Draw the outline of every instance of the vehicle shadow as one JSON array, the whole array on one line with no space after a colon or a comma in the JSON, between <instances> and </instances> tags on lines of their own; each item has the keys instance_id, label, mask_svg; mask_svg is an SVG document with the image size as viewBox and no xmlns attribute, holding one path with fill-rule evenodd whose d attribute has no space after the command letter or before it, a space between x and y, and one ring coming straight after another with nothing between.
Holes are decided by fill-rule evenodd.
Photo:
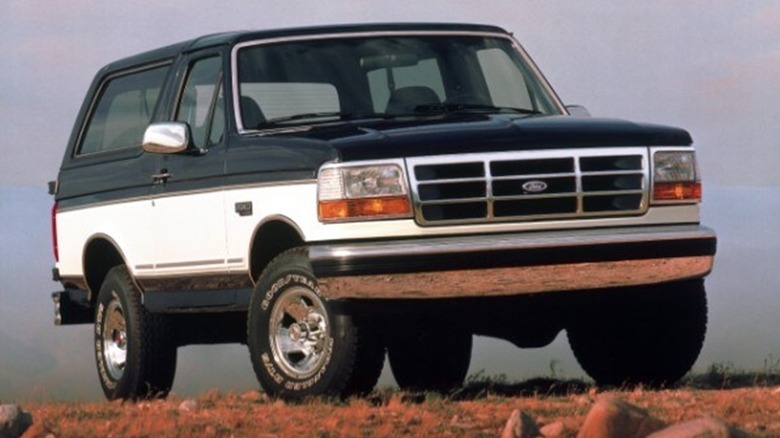
<instances>
[{"instance_id":1,"label":"vehicle shadow","mask_svg":"<svg viewBox=\"0 0 780 438\"><path fill-rule=\"evenodd\" d=\"M507 382L500 379L496 380L488 378L468 381L461 387L451 392L448 396L454 400L472 400L484 398L488 396L519 397L550 397L574 395L587 393L595 384L577 379L534 378L520 382Z\"/></svg>"},{"instance_id":2,"label":"vehicle shadow","mask_svg":"<svg viewBox=\"0 0 780 438\"><path fill-rule=\"evenodd\" d=\"M433 398L441 398L453 401L462 401L479 400L489 397L562 397L608 391L632 391L640 389L644 391L684 390L728 390L746 388L780 387L780 372L775 369L755 372L736 370L729 366L713 365L704 373L689 374L673 385L656 387L648 387L640 385L600 386L591 380L573 379L562 379L550 377L540 377L518 382L508 381L505 376L486 376L480 373L469 376L462 386L445 392L406 391L390 390L377 390L367 397L373 403L379 405L386 404L391 396L400 394L401 402L414 404L423 403Z\"/></svg>"}]
</instances>

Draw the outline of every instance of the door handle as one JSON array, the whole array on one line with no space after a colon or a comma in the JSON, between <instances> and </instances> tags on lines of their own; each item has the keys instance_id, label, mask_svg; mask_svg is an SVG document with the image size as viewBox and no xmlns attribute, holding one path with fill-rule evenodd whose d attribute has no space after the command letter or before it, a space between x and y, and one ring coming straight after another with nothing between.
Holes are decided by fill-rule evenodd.
<instances>
[{"instance_id":1,"label":"door handle","mask_svg":"<svg viewBox=\"0 0 780 438\"><path fill-rule=\"evenodd\" d=\"M161 184L166 182L172 175L167 169L161 169L159 173L155 174L152 175L153 182L156 184Z\"/></svg>"}]
</instances>

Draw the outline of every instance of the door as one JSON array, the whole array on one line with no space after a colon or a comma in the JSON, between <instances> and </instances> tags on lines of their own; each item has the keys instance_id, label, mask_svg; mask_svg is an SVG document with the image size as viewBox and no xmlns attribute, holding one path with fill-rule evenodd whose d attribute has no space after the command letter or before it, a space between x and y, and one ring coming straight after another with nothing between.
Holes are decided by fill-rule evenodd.
<instances>
[{"instance_id":1,"label":"door","mask_svg":"<svg viewBox=\"0 0 780 438\"><path fill-rule=\"evenodd\" d=\"M161 282L156 286L147 284L147 288L171 290L208 289L215 285L214 279L227 273L225 224L223 191L221 187L224 171L225 143L224 139L225 121L222 66L223 59L220 53L204 53L190 58L174 111L174 120L187 123L190 131L191 147L189 152L172 155L161 155L155 181L152 210L156 249L154 276Z\"/></svg>"}]
</instances>

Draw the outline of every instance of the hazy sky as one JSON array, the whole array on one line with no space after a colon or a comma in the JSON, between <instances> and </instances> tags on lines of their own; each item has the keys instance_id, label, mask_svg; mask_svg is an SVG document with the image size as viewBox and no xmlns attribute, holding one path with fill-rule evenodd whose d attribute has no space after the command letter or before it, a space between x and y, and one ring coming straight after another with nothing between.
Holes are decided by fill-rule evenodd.
<instances>
[{"instance_id":1,"label":"hazy sky","mask_svg":"<svg viewBox=\"0 0 780 438\"><path fill-rule=\"evenodd\" d=\"M289 1L285 2L233 1L229 2L199 1L163 2L148 0L126 2L14 0L0 1L0 47L4 56L0 68L0 130L3 134L0 152L0 184L39 185L54 176L83 95L97 69L117 58L207 33L239 29L257 29L331 23L391 21L461 21L497 24L515 33L545 73L565 102L584 104L595 114L679 125L690 129L700 150L705 174L710 184L777 184L780 174L770 168L780 158L778 113L780 65L780 4L773 2L746 2L698 0L641 2L528 0L452 1Z\"/></svg>"},{"instance_id":2,"label":"hazy sky","mask_svg":"<svg viewBox=\"0 0 780 438\"><path fill-rule=\"evenodd\" d=\"M0 215L0 395L0 399L48 394L56 398L99 397L99 387L90 355L88 327L54 328L50 323L49 293L58 286L49 280L51 263L45 182L54 179L78 108L96 71L111 60L212 32L338 23L404 21L452 21L496 24L514 33L535 60L565 103L584 104L595 115L675 125L692 131L705 181L704 223L715 226L721 238L717 266L708 284L711 315L710 331L698 368L718 361L759 368L765 359L780 356L776 317L780 310L780 275L774 265L780 258L780 227L773 221L780 216L780 41L780 4L769 2L706 1L702 0L637 2L537 0L443 1L229 1L86 1L0 0ZM183 350L175 392L205 385L242 388L255 386L244 347L198 347ZM548 371L550 360L559 363L559 373L579 374L562 336L547 350L523 352L498 342L478 341L472 371L482 369L517 376ZM53 390L53 383L66 382Z\"/></svg>"}]
</instances>

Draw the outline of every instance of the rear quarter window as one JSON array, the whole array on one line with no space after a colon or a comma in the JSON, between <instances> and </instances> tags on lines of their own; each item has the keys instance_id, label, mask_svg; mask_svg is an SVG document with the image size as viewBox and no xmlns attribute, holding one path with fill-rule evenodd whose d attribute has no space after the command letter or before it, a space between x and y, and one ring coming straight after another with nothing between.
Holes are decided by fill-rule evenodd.
<instances>
[{"instance_id":1,"label":"rear quarter window","mask_svg":"<svg viewBox=\"0 0 780 438\"><path fill-rule=\"evenodd\" d=\"M133 147L140 147L144 132L151 120L164 81L171 65L167 65L154 67L110 77L103 85L97 101L93 108L83 133L77 155L83 155Z\"/></svg>"}]
</instances>

